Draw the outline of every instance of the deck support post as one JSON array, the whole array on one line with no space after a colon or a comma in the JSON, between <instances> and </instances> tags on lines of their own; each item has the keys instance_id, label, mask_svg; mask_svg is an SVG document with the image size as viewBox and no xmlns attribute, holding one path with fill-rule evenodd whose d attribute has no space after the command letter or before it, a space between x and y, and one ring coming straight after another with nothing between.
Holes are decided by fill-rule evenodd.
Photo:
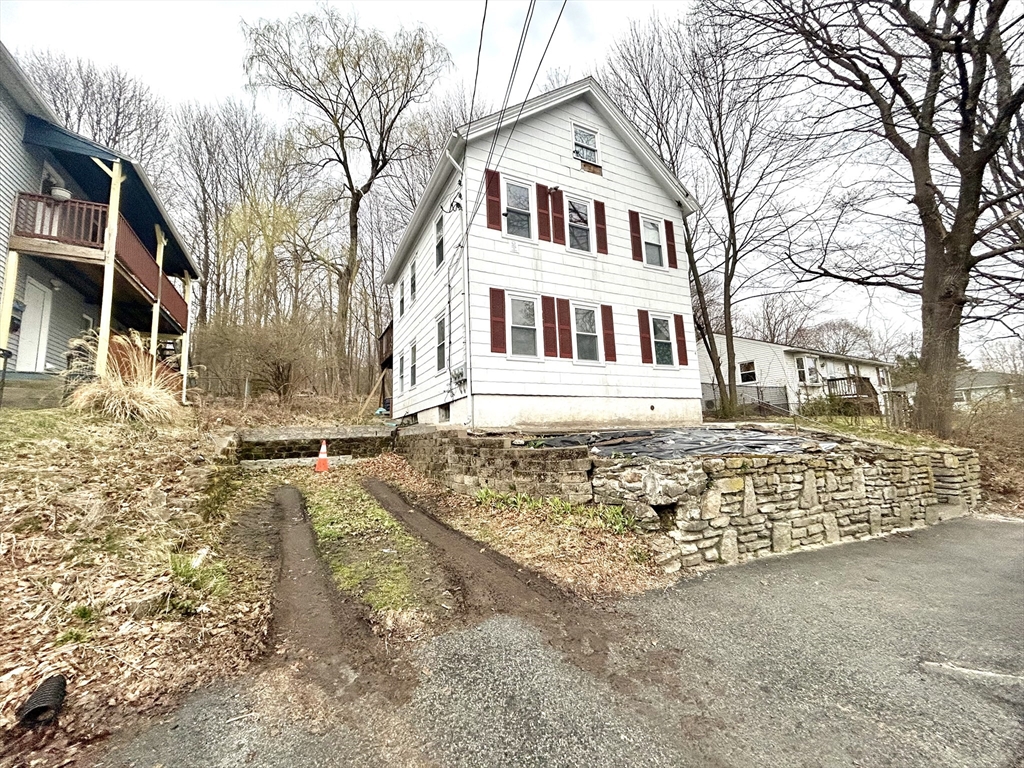
<instances>
[{"instance_id":1,"label":"deck support post","mask_svg":"<svg viewBox=\"0 0 1024 768\"><path fill-rule=\"evenodd\" d=\"M183 405L187 404L187 392L189 357L190 334L189 330L191 321L192 299L193 295L191 275L186 272L184 279L184 297L187 309L186 316L185 330L181 338L181 345L180 368L182 379L182 388L181 399Z\"/></svg>"},{"instance_id":2,"label":"deck support post","mask_svg":"<svg viewBox=\"0 0 1024 768\"><path fill-rule=\"evenodd\" d=\"M17 251L9 250L6 263L2 294L0 294L0 349L8 349L10 331L19 265L19 255Z\"/></svg>"},{"instance_id":3,"label":"deck support post","mask_svg":"<svg viewBox=\"0 0 1024 768\"><path fill-rule=\"evenodd\" d=\"M104 271L95 370L96 377L101 378L106 377L112 318L113 293L115 274L117 236L119 225L119 212L121 185L125 178L122 174L121 159L115 159L110 170L103 163L93 158L111 178L107 223L104 241Z\"/></svg>"},{"instance_id":4,"label":"deck support post","mask_svg":"<svg viewBox=\"0 0 1024 768\"><path fill-rule=\"evenodd\" d=\"M150 352L152 359L152 382L155 383L157 367L157 352L159 324L162 296L163 274L163 262L164 250L167 240L159 224L155 224L156 242L156 261L158 268L158 277L156 294L152 310L152 315L150 341Z\"/></svg>"}]
</instances>

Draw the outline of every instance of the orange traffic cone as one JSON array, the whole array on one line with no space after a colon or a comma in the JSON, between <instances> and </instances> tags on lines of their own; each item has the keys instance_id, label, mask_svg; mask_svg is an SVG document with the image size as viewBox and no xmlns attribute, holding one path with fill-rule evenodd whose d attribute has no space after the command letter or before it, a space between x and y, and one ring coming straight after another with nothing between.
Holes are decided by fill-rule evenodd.
<instances>
[{"instance_id":1,"label":"orange traffic cone","mask_svg":"<svg viewBox=\"0 0 1024 768\"><path fill-rule=\"evenodd\" d=\"M320 473L329 471L329 465L326 439L322 443L318 458L315 467L315 472Z\"/></svg>"}]
</instances>

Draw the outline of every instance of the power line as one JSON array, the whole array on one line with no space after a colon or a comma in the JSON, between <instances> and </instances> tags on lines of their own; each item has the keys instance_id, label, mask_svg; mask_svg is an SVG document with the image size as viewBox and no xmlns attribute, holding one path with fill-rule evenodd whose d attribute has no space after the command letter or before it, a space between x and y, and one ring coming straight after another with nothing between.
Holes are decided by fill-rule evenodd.
<instances>
[{"instance_id":1,"label":"power line","mask_svg":"<svg viewBox=\"0 0 1024 768\"><path fill-rule=\"evenodd\" d=\"M561 7L527 90L525 97L520 105L519 109L494 168L498 168L516 128L537 78L567 3L567 0L563 0ZM485 168L489 168L505 109L503 105L502 112L499 116L485 166ZM470 214L469 222L473 221L483 201L479 191ZM480 190L482 191L486 180L482 178ZM511 82L506 96L506 102L511 89Z\"/></svg>"},{"instance_id":2,"label":"power line","mask_svg":"<svg viewBox=\"0 0 1024 768\"><path fill-rule=\"evenodd\" d=\"M472 90L471 101L466 130L467 139L474 119L475 102L481 59L482 47L484 36L484 31L488 7L488 0L485 0L482 20L480 30L473 87Z\"/></svg>"},{"instance_id":3,"label":"power line","mask_svg":"<svg viewBox=\"0 0 1024 768\"><path fill-rule=\"evenodd\" d=\"M489 167L497 141L498 133L506 111L524 48L529 28L536 5L536 0L531 0L524 22L519 43L501 108L498 115L496 129L491 142L484 168ZM469 219L469 223L473 221L482 201L486 180L486 173L480 183L472 208L473 216ZM467 144L469 139L469 135L467 130Z\"/></svg>"}]
</instances>

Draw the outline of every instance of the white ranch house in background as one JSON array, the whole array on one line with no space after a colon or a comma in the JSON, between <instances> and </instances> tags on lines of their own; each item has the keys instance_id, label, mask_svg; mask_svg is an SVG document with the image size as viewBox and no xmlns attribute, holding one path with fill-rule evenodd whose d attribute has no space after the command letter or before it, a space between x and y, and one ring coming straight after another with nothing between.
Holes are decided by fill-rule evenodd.
<instances>
[{"instance_id":1,"label":"white ranch house in background","mask_svg":"<svg viewBox=\"0 0 1024 768\"><path fill-rule=\"evenodd\" d=\"M891 388L891 364L883 361L844 355L738 337L734 337L737 368L736 380L740 390L740 402L747 404L762 404L772 410L795 413L802 404L830 393L843 398L866 398L874 393L878 406L884 409L884 399L880 395ZM709 356L702 342L697 345L705 409L714 409L717 398L714 373ZM716 346L721 357L725 357L725 335L715 334Z\"/></svg>"},{"instance_id":2,"label":"white ranch house in background","mask_svg":"<svg viewBox=\"0 0 1024 768\"><path fill-rule=\"evenodd\" d=\"M458 129L449 140L444 158L435 169L384 278L394 288L393 327L383 336L382 366L393 366L393 414L427 423L449 422L483 428L660 425L692 424L701 422L700 384L685 259L676 258L675 232L697 204L595 81L589 77Z\"/></svg>"}]
</instances>

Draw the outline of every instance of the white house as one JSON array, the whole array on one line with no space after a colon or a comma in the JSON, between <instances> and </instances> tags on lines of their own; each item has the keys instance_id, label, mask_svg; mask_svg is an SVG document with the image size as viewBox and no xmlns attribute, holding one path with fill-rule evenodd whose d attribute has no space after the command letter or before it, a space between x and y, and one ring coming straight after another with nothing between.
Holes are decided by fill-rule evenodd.
<instances>
[{"instance_id":1,"label":"white house","mask_svg":"<svg viewBox=\"0 0 1024 768\"><path fill-rule=\"evenodd\" d=\"M384 356L393 367L393 414L426 423L451 422L479 428L557 428L698 423L701 419L700 386L685 260L676 253L675 231L697 204L593 79L586 78L455 130L447 144L444 158L434 170L384 278L394 289L393 332L385 341Z\"/></svg>"},{"instance_id":2,"label":"white house","mask_svg":"<svg viewBox=\"0 0 1024 768\"><path fill-rule=\"evenodd\" d=\"M877 360L837 354L734 336L737 369L736 374L741 403L760 404L770 410L785 413L796 412L803 403L831 394L843 398L873 398L878 408L884 408L884 399L878 395L890 389L892 364ZM713 368L704 344L700 341L697 352L706 409L713 409L718 399ZM726 344L725 335L715 334L716 348L724 361Z\"/></svg>"},{"instance_id":3,"label":"white house","mask_svg":"<svg viewBox=\"0 0 1024 768\"><path fill-rule=\"evenodd\" d=\"M0 44L0 352L8 360L8 378L45 381L66 368L70 340L96 329L99 348L94 370L101 375L106 371L109 334L137 330L149 338L152 355L176 344L183 349L183 367L187 367L190 282L199 274L183 242L140 165L131 159L63 128L8 51ZM180 281L184 295L170 278Z\"/></svg>"}]
</instances>

